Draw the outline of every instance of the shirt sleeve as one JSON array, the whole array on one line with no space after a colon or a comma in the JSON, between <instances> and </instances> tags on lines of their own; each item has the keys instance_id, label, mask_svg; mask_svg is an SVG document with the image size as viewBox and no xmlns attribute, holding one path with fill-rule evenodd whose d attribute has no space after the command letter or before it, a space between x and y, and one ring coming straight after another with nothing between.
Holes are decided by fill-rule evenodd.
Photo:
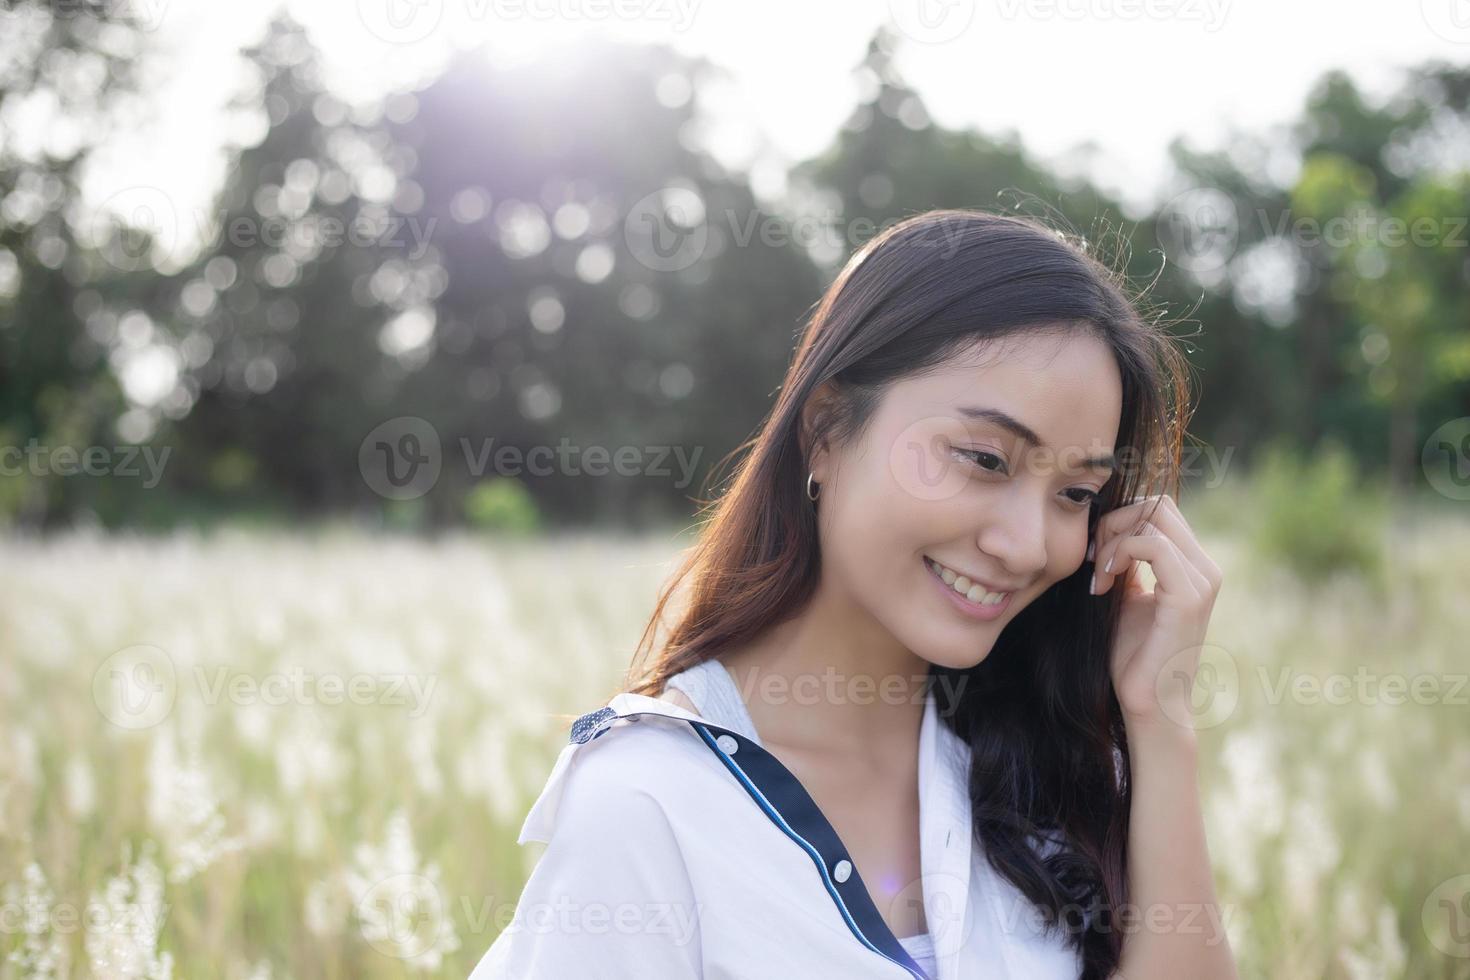
<instances>
[{"instance_id":1,"label":"shirt sleeve","mask_svg":"<svg viewBox=\"0 0 1470 980\"><path fill-rule=\"evenodd\" d=\"M685 861L664 809L652 795L599 765L583 765L568 774L548 844L523 888L512 919L474 969L469 980L566 980L570 978L698 978L702 975L698 909Z\"/></svg>"}]
</instances>

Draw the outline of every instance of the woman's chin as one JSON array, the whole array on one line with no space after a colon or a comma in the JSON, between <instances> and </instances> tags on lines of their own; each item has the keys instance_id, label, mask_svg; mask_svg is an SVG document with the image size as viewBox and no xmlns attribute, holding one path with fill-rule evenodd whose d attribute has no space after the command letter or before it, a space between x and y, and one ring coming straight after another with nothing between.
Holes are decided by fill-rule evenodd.
<instances>
[{"instance_id":1,"label":"woman's chin","mask_svg":"<svg viewBox=\"0 0 1470 980\"><path fill-rule=\"evenodd\" d=\"M987 644L983 649L978 649L973 641L961 646L953 645L922 647L917 651L922 659L935 666L953 670L968 670L983 662L990 653L991 645Z\"/></svg>"}]
</instances>

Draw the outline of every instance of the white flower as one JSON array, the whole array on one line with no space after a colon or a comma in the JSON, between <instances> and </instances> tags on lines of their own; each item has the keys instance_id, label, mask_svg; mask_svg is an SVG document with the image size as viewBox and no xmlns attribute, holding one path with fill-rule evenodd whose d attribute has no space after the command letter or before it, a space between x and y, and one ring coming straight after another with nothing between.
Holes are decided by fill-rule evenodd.
<instances>
[{"instance_id":1,"label":"white flower","mask_svg":"<svg viewBox=\"0 0 1470 980\"><path fill-rule=\"evenodd\" d=\"M1255 894L1261 888L1260 853L1263 843L1280 833L1285 809L1284 793L1278 773L1278 746L1273 730L1260 721L1252 726L1229 732L1219 755L1229 779L1211 793L1207 815L1212 850L1217 851L1223 872L1245 895Z\"/></svg>"},{"instance_id":2,"label":"white flower","mask_svg":"<svg viewBox=\"0 0 1470 980\"><path fill-rule=\"evenodd\" d=\"M347 919L348 911L344 884L336 877L315 881L308 889L304 902L304 920L309 931L318 936L324 937L341 933Z\"/></svg>"},{"instance_id":3,"label":"white flower","mask_svg":"<svg viewBox=\"0 0 1470 980\"><path fill-rule=\"evenodd\" d=\"M1392 906L1384 902L1378 910L1376 920L1376 931L1373 941L1361 949L1347 948L1339 950L1338 957L1351 980L1390 980L1403 976L1407 960L1407 953L1397 927L1397 916Z\"/></svg>"},{"instance_id":4,"label":"white flower","mask_svg":"<svg viewBox=\"0 0 1470 980\"><path fill-rule=\"evenodd\" d=\"M87 922L85 946L93 976L101 980L171 980L173 963L171 953L158 953L157 944L168 907L163 901L164 877L146 852L138 863L130 864L125 855L123 871L106 882L100 892L93 892Z\"/></svg>"},{"instance_id":5,"label":"white flower","mask_svg":"<svg viewBox=\"0 0 1470 980\"><path fill-rule=\"evenodd\" d=\"M209 773L201 760L198 745L191 740L187 758L180 759L173 729L164 729L156 735L152 744L148 772L148 811L152 827L164 838L170 860L169 881L187 881L221 856L244 847L242 838L224 836L225 820L219 812Z\"/></svg>"},{"instance_id":6,"label":"white flower","mask_svg":"<svg viewBox=\"0 0 1470 980\"><path fill-rule=\"evenodd\" d=\"M438 865L420 868L407 817L399 810L389 821L386 838L380 846L361 842L355 850L353 866L347 870L344 879L354 904L363 937L379 951L406 961L411 968L427 971L439 970L444 954L459 949L460 943L444 901Z\"/></svg>"},{"instance_id":7,"label":"white flower","mask_svg":"<svg viewBox=\"0 0 1470 980\"><path fill-rule=\"evenodd\" d=\"M71 976L68 947L52 929L52 912L55 908L55 898L39 865L33 862L25 867L22 876L24 891L20 895L14 882L5 888L4 907L20 909L19 931L23 937L19 946L8 955L7 961L17 968L19 975L37 980Z\"/></svg>"}]
</instances>

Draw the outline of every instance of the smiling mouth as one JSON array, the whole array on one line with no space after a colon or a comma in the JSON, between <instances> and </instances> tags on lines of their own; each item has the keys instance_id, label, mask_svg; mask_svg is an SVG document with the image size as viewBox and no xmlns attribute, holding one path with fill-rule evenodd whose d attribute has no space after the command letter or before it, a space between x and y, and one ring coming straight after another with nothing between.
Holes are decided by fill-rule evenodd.
<instances>
[{"instance_id":1,"label":"smiling mouth","mask_svg":"<svg viewBox=\"0 0 1470 980\"><path fill-rule=\"evenodd\" d=\"M928 556L924 556L924 562L929 569L957 594L978 605L991 606L1001 604L1011 593L990 591L981 585L937 562Z\"/></svg>"}]
</instances>

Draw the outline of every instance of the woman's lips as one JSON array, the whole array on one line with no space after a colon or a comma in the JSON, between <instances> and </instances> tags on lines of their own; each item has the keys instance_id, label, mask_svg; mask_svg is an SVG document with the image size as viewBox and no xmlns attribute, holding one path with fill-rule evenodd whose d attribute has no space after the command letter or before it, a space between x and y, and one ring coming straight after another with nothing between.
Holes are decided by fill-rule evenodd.
<instances>
[{"instance_id":1,"label":"woman's lips","mask_svg":"<svg viewBox=\"0 0 1470 980\"><path fill-rule=\"evenodd\" d=\"M972 600L956 591L954 584L945 581L942 571L949 571L926 555L923 560L928 576L958 610L971 618L983 621L994 620L1003 614L1012 599L1013 593L1006 593L999 601L988 604ZM984 588L979 586L974 586L962 577L956 577L957 582L970 588Z\"/></svg>"}]
</instances>

